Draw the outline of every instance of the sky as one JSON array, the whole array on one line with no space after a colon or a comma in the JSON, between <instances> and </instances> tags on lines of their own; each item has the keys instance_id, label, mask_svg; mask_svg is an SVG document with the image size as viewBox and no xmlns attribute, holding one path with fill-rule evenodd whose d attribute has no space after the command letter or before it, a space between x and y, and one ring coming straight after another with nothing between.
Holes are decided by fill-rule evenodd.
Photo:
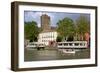
<instances>
[{"instance_id":1,"label":"sky","mask_svg":"<svg viewBox=\"0 0 100 73\"><path fill-rule=\"evenodd\" d=\"M41 26L41 22L40 17L42 14L48 14L46 15L50 16L50 22L51 20L50 24L51 22L51 26L56 27L57 26L57 22L60 20L61 20L66 17L67 17L71 18L75 23L75 19L76 21L80 16L81 14L79 13L74 13L60 12L48 12L44 11L46 12L40 11L24 11L24 22L28 22L35 21L37 24L39 28ZM89 21L90 19L90 14L83 14L81 15L85 15Z\"/></svg>"}]
</instances>

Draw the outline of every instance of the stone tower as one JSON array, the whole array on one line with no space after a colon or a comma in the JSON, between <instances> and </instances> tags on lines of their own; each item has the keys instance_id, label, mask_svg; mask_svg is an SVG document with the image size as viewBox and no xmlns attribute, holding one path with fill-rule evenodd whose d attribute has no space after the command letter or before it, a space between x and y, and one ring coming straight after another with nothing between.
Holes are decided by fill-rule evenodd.
<instances>
[{"instance_id":1,"label":"stone tower","mask_svg":"<svg viewBox=\"0 0 100 73\"><path fill-rule=\"evenodd\" d=\"M48 15L44 14L41 16L41 27L43 31L49 31L51 29L50 24L50 17Z\"/></svg>"}]
</instances>

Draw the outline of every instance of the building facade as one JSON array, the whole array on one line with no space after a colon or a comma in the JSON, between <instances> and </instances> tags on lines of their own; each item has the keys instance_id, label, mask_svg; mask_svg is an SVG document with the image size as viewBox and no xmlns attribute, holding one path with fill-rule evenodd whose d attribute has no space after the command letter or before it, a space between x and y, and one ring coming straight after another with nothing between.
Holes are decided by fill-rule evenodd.
<instances>
[{"instance_id":1,"label":"building facade","mask_svg":"<svg viewBox=\"0 0 100 73\"><path fill-rule=\"evenodd\" d=\"M48 46L53 45L54 45L54 44L56 41L57 36L57 32L53 31L51 32L46 32L40 33L38 38L38 42L45 44L46 46L50 45Z\"/></svg>"},{"instance_id":2,"label":"building facade","mask_svg":"<svg viewBox=\"0 0 100 73\"><path fill-rule=\"evenodd\" d=\"M52 29L51 28L50 23L51 25L50 21L50 17L48 15L44 14L41 16L41 25L42 31L39 33L38 38L38 42L45 44L47 46L54 45L55 41L56 43L57 34L56 30Z\"/></svg>"}]
</instances>

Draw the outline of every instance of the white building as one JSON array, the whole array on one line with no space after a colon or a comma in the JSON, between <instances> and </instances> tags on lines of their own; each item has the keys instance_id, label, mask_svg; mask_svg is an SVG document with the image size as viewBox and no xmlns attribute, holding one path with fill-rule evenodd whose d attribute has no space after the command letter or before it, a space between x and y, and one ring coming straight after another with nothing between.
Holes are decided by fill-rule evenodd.
<instances>
[{"instance_id":1,"label":"white building","mask_svg":"<svg viewBox=\"0 0 100 73\"><path fill-rule=\"evenodd\" d=\"M55 44L57 36L56 27L51 27L50 25L51 21L50 16L46 15L48 14L45 14L41 15L40 19L41 17L41 27L42 31L39 33L38 38L38 42L41 43L45 44L46 46L53 45Z\"/></svg>"},{"instance_id":2,"label":"white building","mask_svg":"<svg viewBox=\"0 0 100 73\"><path fill-rule=\"evenodd\" d=\"M47 46L54 43L55 41L56 43L57 33L56 31L52 31L50 32L41 32L38 37L38 42L45 44Z\"/></svg>"}]
</instances>

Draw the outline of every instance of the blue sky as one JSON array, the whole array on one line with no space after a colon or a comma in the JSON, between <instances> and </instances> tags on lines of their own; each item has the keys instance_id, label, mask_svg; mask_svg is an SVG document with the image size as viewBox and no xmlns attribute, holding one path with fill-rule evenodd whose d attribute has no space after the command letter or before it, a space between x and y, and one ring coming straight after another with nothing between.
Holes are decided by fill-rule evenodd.
<instances>
[{"instance_id":1,"label":"blue sky","mask_svg":"<svg viewBox=\"0 0 100 73\"><path fill-rule=\"evenodd\" d=\"M41 26L41 22L40 17L42 14L48 14L46 15L50 16L51 22L51 26L55 26L54 27L56 26L58 21L64 19L62 18L68 17L72 19L73 19L74 23L76 19L77 20L81 14L80 13L72 13L58 12L48 12L44 11L46 12L38 11L24 11L24 22L29 22L33 21L37 22L38 26L40 27ZM81 15L85 15L89 21L90 19L90 14L83 14Z\"/></svg>"}]
</instances>

